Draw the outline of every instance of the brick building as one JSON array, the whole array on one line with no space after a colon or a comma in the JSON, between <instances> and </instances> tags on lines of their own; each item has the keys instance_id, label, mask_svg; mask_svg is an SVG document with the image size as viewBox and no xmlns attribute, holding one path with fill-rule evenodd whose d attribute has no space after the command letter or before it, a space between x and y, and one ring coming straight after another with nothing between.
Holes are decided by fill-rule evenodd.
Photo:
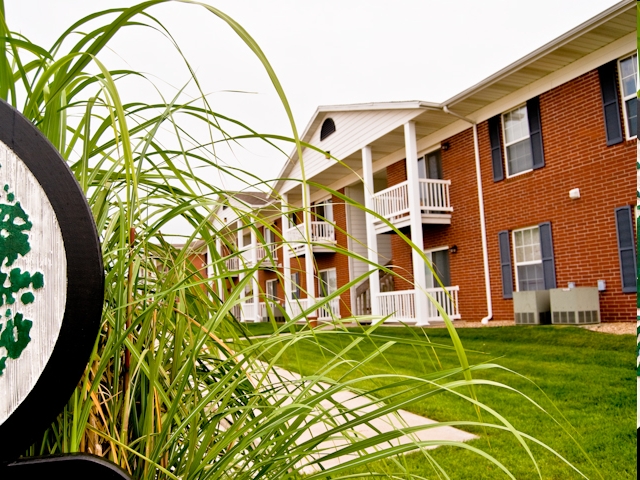
<instances>
[{"instance_id":1,"label":"brick building","mask_svg":"<svg viewBox=\"0 0 640 480\"><path fill-rule=\"evenodd\" d=\"M637 98L636 5L623 1L442 104L416 101L318 107L301 139L317 148L303 149L305 183L296 151L290 157L274 187L275 198L262 198L259 205L245 203L244 210L263 220L260 225L239 215L220 225L233 226L235 248L245 251L247 265L271 256L253 276L247 320L264 318L265 303L280 304L296 315L307 307L309 298L334 297L313 314L321 320L368 313L396 321L427 323L443 319L430 299L437 299L451 318L472 321L513 319L513 292L576 286L598 287L602 321L634 321L636 294L635 225L631 214L637 197L631 168L636 160ZM281 237L290 242L284 250L278 246ZM364 205L376 214L366 213L358 204ZM345 249L360 257L344 255Z\"/></svg>"}]
</instances>

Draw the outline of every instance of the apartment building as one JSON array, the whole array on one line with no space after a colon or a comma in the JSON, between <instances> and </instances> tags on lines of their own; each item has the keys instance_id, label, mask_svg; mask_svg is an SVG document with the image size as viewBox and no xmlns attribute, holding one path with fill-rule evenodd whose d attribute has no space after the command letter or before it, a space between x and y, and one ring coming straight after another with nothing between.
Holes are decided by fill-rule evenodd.
<instances>
[{"instance_id":1,"label":"apartment building","mask_svg":"<svg viewBox=\"0 0 640 480\"><path fill-rule=\"evenodd\" d=\"M636 160L637 101L636 4L623 1L445 102L408 101L319 107L300 138L315 148L303 148L304 178L297 152L293 152L274 186L275 197L232 195L233 219L220 210L216 216L231 241L218 243L218 250L230 255L229 271L261 262L248 285L240 317L248 321L261 321L270 309L299 314L320 298L336 296L308 316L322 320L366 314L384 317L387 321L426 324L443 320L437 302L451 318L470 321L513 320L513 292L575 286L598 286L602 321L634 321L636 300L635 224L632 213L636 200L633 167ZM355 203L364 205L376 214L367 213ZM289 242L281 248L280 237ZM378 271L373 264L386 266Z\"/></svg>"}]
</instances>

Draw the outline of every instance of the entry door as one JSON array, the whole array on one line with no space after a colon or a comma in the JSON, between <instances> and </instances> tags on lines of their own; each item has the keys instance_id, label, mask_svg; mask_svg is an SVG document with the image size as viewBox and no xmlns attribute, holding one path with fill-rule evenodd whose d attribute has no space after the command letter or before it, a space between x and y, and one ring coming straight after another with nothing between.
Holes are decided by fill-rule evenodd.
<instances>
[{"instance_id":1,"label":"entry door","mask_svg":"<svg viewBox=\"0 0 640 480\"><path fill-rule=\"evenodd\" d=\"M442 179L442 170L440 150L438 150L425 155L425 156L418 158L418 168L419 178L428 179Z\"/></svg>"},{"instance_id":2,"label":"entry door","mask_svg":"<svg viewBox=\"0 0 640 480\"><path fill-rule=\"evenodd\" d=\"M435 250L425 252L426 257L431 261L433 268L444 287L451 286L450 276L449 255L448 247L447 249ZM435 288L440 286L430 269L425 264L427 288Z\"/></svg>"},{"instance_id":3,"label":"entry door","mask_svg":"<svg viewBox=\"0 0 640 480\"><path fill-rule=\"evenodd\" d=\"M329 270L318 271L318 294L320 297L324 297L328 296L333 293L337 290L337 282L336 269L329 269Z\"/></svg>"},{"instance_id":4,"label":"entry door","mask_svg":"<svg viewBox=\"0 0 640 480\"><path fill-rule=\"evenodd\" d=\"M333 215L333 210L332 199L328 199L317 203L312 206L312 212L317 216L316 220L320 221L334 222Z\"/></svg>"}]
</instances>

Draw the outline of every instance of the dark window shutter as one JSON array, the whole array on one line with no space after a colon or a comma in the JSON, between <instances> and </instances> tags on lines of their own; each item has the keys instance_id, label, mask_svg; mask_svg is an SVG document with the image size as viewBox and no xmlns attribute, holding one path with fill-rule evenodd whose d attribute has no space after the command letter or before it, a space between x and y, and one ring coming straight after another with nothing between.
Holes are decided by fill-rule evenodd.
<instances>
[{"instance_id":1,"label":"dark window shutter","mask_svg":"<svg viewBox=\"0 0 640 480\"><path fill-rule=\"evenodd\" d=\"M508 299L513 298L513 278L509 237L509 233L507 230L499 232L499 242L500 258L501 270L502 284L503 298Z\"/></svg>"},{"instance_id":2,"label":"dark window shutter","mask_svg":"<svg viewBox=\"0 0 640 480\"><path fill-rule=\"evenodd\" d=\"M542 264L543 268L544 285L545 289L549 289L556 288L556 280L554 259L553 246L551 231L551 225L548 221L544 223L539 224L539 228L541 247Z\"/></svg>"},{"instance_id":3,"label":"dark window shutter","mask_svg":"<svg viewBox=\"0 0 640 480\"><path fill-rule=\"evenodd\" d=\"M535 97L527 101L527 112L529 127L530 139L533 161L533 169L537 169L543 167L545 164L541 129L540 110L539 97Z\"/></svg>"},{"instance_id":4,"label":"dark window shutter","mask_svg":"<svg viewBox=\"0 0 640 480\"><path fill-rule=\"evenodd\" d=\"M605 125L607 141L607 145L613 145L623 141L623 137L619 111L619 106L618 91L616 83L617 64L617 60L614 60L602 66L598 69L602 96Z\"/></svg>"},{"instance_id":5,"label":"dark window shutter","mask_svg":"<svg viewBox=\"0 0 640 480\"><path fill-rule=\"evenodd\" d=\"M493 178L494 182L500 181L504 178L502 150L501 148L500 139L501 117L498 115L489 119L489 133L490 139L493 174Z\"/></svg>"},{"instance_id":6,"label":"dark window shutter","mask_svg":"<svg viewBox=\"0 0 640 480\"><path fill-rule=\"evenodd\" d=\"M632 293L636 292L637 279L636 278L636 262L633 233L633 228L631 210L630 206L626 206L615 209L617 235L622 283L622 291L626 293Z\"/></svg>"}]
</instances>

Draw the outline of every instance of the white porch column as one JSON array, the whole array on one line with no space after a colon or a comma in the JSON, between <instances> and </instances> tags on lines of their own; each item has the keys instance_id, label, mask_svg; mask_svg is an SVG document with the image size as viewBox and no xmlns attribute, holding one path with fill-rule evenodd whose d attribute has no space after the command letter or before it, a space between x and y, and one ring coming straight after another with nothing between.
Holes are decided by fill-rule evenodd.
<instances>
[{"instance_id":1,"label":"white porch column","mask_svg":"<svg viewBox=\"0 0 640 480\"><path fill-rule=\"evenodd\" d=\"M289 247L284 238L285 232L290 228L290 222L288 214L288 194L282 194L281 207L282 214L281 218L282 230L282 236L283 238L281 251L283 268L284 292L285 292L284 305L286 311L290 316L291 312L290 304L292 293L291 273L290 262L291 264Z\"/></svg>"},{"instance_id":2,"label":"white porch column","mask_svg":"<svg viewBox=\"0 0 640 480\"><path fill-rule=\"evenodd\" d=\"M415 301L416 324L428 324L427 317L428 313L428 299L423 291L426 287L426 278L424 261L420 253L424 248L420 203L419 180L417 157L417 150L415 122L409 122L404 125L404 129L406 160L406 168L408 184L408 194L410 213L410 225L411 239L420 251L412 250L413 275L416 292Z\"/></svg>"},{"instance_id":3,"label":"white porch column","mask_svg":"<svg viewBox=\"0 0 640 480\"><path fill-rule=\"evenodd\" d=\"M237 220L237 248L239 253L238 258L238 264L239 268L238 277L239 284L243 279L245 275L242 271L246 268L246 266L243 261L244 257L243 253L244 247L243 224L241 220ZM246 321L244 310L242 307L245 302L246 304L246 299L244 299L244 288L243 291L240 295L243 299L240 305L241 307L241 321Z\"/></svg>"},{"instance_id":4,"label":"white porch column","mask_svg":"<svg viewBox=\"0 0 640 480\"><path fill-rule=\"evenodd\" d=\"M371 314L375 316L380 315L379 302L380 285L379 278L379 271L375 266L379 261L377 240L377 236L374 226L374 221L375 217L369 213L366 213L365 217L368 261L372 262L368 265L368 270L372 272L369 276L369 281L371 308ZM365 207L369 210L374 210L373 196L374 192L373 170L372 163L372 154L370 146L366 146L362 150L364 193Z\"/></svg>"},{"instance_id":5,"label":"white porch column","mask_svg":"<svg viewBox=\"0 0 640 480\"><path fill-rule=\"evenodd\" d=\"M306 182L303 186L303 212L305 227L305 238L306 242L305 247L305 259L306 289L309 307L310 306L315 303L315 273L313 252L311 243L311 232L312 228L311 224L310 187ZM315 317L317 313L313 312L309 317Z\"/></svg>"},{"instance_id":6,"label":"white porch column","mask_svg":"<svg viewBox=\"0 0 640 480\"><path fill-rule=\"evenodd\" d=\"M259 291L258 272L257 268L252 274L252 293L254 308L254 321L257 322L261 321L259 313ZM255 268L257 264L257 251L258 245L256 232L255 227L252 227L250 231L251 239L251 257L252 267Z\"/></svg>"},{"instance_id":7,"label":"white porch column","mask_svg":"<svg viewBox=\"0 0 640 480\"><path fill-rule=\"evenodd\" d=\"M225 271L222 264L223 260L219 260L222 256L222 240L219 235L221 234L218 231L215 243L216 254L215 256L218 260L218 267L214 268L213 260L214 256L209 248L208 257L208 270L209 278L211 278L215 275L217 277L216 286L218 297L222 300L224 300L226 296L226 292L224 290L224 279L227 277L221 272Z\"/></svg>"}]
</instances>

